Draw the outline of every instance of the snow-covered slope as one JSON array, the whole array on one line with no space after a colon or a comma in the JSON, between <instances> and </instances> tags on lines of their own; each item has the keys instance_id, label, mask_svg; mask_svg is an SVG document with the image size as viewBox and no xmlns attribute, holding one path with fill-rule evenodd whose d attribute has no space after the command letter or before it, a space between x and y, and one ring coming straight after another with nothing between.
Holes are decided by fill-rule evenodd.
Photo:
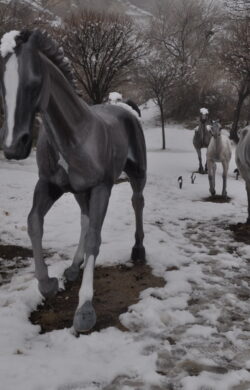
<instances>
[{"instance_id":1,"label":"snow-covered slope","mask_svg":"<svg viewBox=\"0 0 250 390\"><path fill-rule=\"evenodd\" d=\"M0 288L0 366L1 388L11 390L154 390L178 389L191 390L230 390L250 388L250 375L249 268L250 246L236 242L226 225L246 220L246 195L243 180L236 181L233 172L236 164L231 160L228 184L229 203L218 204L202 201L208 194L208 179L206 175L197 175L195 183L191 184L190 175L197 168L198 160L192 144L193 132L178 125L168 125L166 130L167 150L161 151L161 129L154 126L155 109L151 102L145 108L141 107L148 153L148 178L145 194L145 241L148 263L153 267L153 272L165 278L166 284L163 288L149 288L142 293L140 301L119 318L131 331L125 332L110 328L76 339L68 329L40 335L38 326L31 325L28 319L30 312L41 300L34 274L33 264L16 274L11 283ZM30 246L26 228L26 218L31 205L33 189L38 177L34 154L24 162L6 162L0 154L0 229L2 242ZM127 262L133 241L134 229L134 218L130 202L131 190L128 182L114 187L103 231L103 242L97 264L114 264ZM56 204L46 218L45 227L44 246L56 254L48 259L50 274L60 276L71 261L79 234L79 210L72 196L68 193ZM217 191L221 189L221 168L217 173ZM183 178L183 188L179 189L177 179L181 174Z\"/></svg>"}]
</instances>

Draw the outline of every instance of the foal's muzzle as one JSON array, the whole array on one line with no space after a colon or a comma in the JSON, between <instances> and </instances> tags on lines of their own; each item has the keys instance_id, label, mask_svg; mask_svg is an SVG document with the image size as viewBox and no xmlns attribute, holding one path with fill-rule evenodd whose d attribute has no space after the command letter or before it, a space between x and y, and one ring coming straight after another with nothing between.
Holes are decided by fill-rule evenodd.
<instances>
[{"instance_id":1,"label":"foal's muzzle","mask_svg":"<svg viewBox=\"0 0 250 390\"><path fill-rule=\"evenodd\" d=\"M8 148L5 144L3 148L5 157L8 159L13 159L17 160L24 159L28 157L30 153L32 144L32 139L29 133L23 132L17 137L13 141L12 143Z\"/></svg>"}]
</instances>

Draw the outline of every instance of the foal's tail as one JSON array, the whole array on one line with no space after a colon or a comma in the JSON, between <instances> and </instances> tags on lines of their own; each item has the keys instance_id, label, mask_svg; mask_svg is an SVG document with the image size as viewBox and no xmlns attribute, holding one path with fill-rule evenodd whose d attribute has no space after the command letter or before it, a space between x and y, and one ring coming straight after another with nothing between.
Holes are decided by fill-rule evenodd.
<instances>
[{"instance_id":1,"label":"foal's tail","mask_svg":"<svg viewBox=\"0 0 250 390\"><path fill-rule=\"evenodd\" d=\"M125 100L125 103L131 107L132 109L136 111L139 117L141 117L141 112L138 106L133 100L129 99Z\"/></svg>"}]
</instances>

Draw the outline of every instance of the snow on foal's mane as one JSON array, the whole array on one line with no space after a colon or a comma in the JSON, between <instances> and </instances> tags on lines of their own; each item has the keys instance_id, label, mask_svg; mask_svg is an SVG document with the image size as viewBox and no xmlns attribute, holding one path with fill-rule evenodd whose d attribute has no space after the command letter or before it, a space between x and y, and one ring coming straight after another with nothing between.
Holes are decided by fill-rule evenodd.
<instances>
[{"instance_id":1,"label":"snow on foal's mane","mask_svg":"<svg viewBox=\"0 0 250 390\"><path fill-rule=\"evenodd\" d=\"M201 108L200 111L201 114L205 115L209 113L208 109L206 108Z\"/></svg>"},{"instance_id":2,"label":"snow on foal's mane","mask_svg":"<svg viewBox=\"0 0 250 390\"><path fill-rule=\"evenodd\" d=\"M14 49L15 49L17 44L16 41L16 37L20 35L20 31L14 30L4 34L1 39L0 52L2 57L6 57L9 54L14 53Z\"/></svg>"}]
</instances>

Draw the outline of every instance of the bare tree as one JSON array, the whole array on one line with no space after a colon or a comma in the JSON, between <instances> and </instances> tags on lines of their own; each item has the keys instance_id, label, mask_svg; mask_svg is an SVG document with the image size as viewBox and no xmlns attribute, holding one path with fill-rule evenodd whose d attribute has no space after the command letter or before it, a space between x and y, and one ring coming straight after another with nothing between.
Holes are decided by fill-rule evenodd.
<instances>
[{"instance_id":1,"label":"bare tree","mask_svg":"<svg viewBox=\"0 0 250 390\"><path fill-rule=\"evenodd\" d=\"M250 96L250 19L246 13L246 17L236 18L231 19L227 32L227 33L222 42L222 50L221 57L230 81L236 86L238 97L236 107L234 111L234 115L233 124L230 133L230 138L237 142L238 142L238 137L237 132L242 106L247 97Z\"/></svg>"},{"instance_id":2,"label":"bare tree","mask_svg":"<svg viewBox=\"0 0 250 390\"><path fill-rule=\"evenodd\" d=\"M71 61L74 68L77 80L82 87L92 103L101 103L112 89L116 88L122 83L128 81L132 65L144 54L143 49L143 44L138 35L130 18L113 14L107 14L94 11L85 10L78 15L74 14L66 22L66 27L62 31L62 43L66 54Z\"/></svg>"},{"instance_id":3,"label":"bare tree","mask_svg":"<svg viewBox=\"0 0 250 390\"><path fill-rule=\"evenodd\" d=\"M160 114L161 125L162 133L162 147L163 151L166 147L165 128L166 113L167 114L170 102L173 98L174 92L177 86L180 79L181 79L182 69L173 57L166 57L159 52L153 54L147 58L143 67L143 79L145 84L144 86L149 96L151 96L159 108Z\"/></svg>"},{"instance_id":4,"label":"bare tree","mask_svg":"<svg viewBox=\"0 0 250 390\"><path fill-rule=\"evenodd\" d=\"M177 104L175 111L179 117L184 117L189 108L190 96L193 90L198 91L197 85L199 81L197 77L199 65L204 66L204 62L209 58L209 50L217 31L218 22L220 15L213 1L207 2L200 0L166 0L163 6L159 8L158 16L152 20L150 35L151 42L160 50L165 51L165 55L174 58L181 68L183 81L180 85L179 95L181 98Z\"/></svg>"},{"instance_id":5,"label":"bare tree","mask_svg":"<svg viewBox=\"0 0 250 390\"><path fill-rule=\"evenodd\" d=\"M225 4L228 9L228 10L230 13L231 18L237 19L249 17L250 15L250 0L226 0L225 3Z\"/></svg>"}]
</instances>

